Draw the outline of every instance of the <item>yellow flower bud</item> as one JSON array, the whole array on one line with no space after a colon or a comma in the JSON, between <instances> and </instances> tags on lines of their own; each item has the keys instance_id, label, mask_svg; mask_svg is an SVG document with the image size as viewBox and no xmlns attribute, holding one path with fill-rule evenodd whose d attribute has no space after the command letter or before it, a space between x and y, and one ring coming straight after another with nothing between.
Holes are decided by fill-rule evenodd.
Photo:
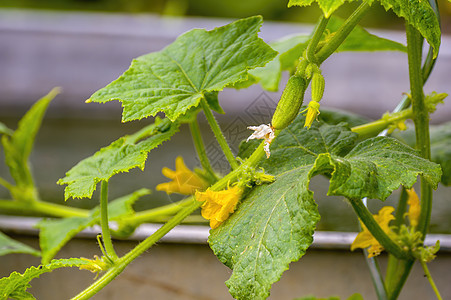
<instances>
[{"instance_id":1,"label":"yellow flower bud","mask_svg":"<svg viewBox=\"0 0 451 300\"><path fill-rule=\"evenodd\" d=\"M411 226L415 228L418 224L418 222L420 215L420 201L418 196L413 188L405 191L408 193L408 198L407 202L409 206L409 209L407 213L407 216L409 220Z\"/></svg>"},{"instance_id":2,"label":"yellow flower bud","mask_svg":"<svg viewBox=\"0 0 451 300\"><path fill-rule=\"evenodd\" d=\"M320 114L319 107L320 109L320 105L319 103L314 101L310 101L307 108L302 112L307 111L304 126L310 128L314 120L318 118L316 117Z\"/></svg>"}]
</instances>

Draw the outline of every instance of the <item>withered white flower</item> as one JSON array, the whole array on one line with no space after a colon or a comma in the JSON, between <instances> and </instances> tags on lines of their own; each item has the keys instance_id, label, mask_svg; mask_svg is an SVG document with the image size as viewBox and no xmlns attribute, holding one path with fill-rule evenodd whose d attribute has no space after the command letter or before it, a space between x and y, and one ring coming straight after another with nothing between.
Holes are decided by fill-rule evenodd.
<instances>
[{"instance_id":1,"label":"withered white flower","mask_svg":"<svg viewBox=\"0 0 451 300\"><path fill-rule=\"evenodd\" d=\"M262 124L258 126L251 126L247 127L248 129L256 131L252 134L252 135L248 137L247 142L252 139L264 139L265 141L264 146L264 150L268 159L270 156L270 152L269 147L273 139L275 138L274 129L270 124L266 125L267 124Z\"/></svg>"}]
</instances>

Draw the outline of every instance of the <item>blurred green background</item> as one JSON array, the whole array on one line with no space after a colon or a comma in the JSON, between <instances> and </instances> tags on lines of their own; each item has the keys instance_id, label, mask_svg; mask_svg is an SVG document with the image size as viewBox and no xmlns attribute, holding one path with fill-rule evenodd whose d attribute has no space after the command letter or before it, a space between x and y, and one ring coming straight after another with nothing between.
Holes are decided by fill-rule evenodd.
<instances>
[{"instance_id":1,"label":"blurred green background","mask_svg":"<svg viewBox=\"0 0 451 300\"><path fill-rule=\"evenodd\" d=\"M317 4L305 8L295 7L287 9L288 0L205 0L0 0L0 7L61 10L98 11L132 13L152 13L164 15L216 17L231 18L240 18L260 14L267 20L312 23L316 21L320 13ZM373 5L378 8L363 20L362 25L377 28L397 29L403 27L403 21L395 16L392 12L386 12L376 1ZM451 33L451 3L447 0L439 0L442 22L442 29L444 33ZM357 6L358 2L342 5L337 13L340 17L346 16Z\"/></svg>"}]
</instances>

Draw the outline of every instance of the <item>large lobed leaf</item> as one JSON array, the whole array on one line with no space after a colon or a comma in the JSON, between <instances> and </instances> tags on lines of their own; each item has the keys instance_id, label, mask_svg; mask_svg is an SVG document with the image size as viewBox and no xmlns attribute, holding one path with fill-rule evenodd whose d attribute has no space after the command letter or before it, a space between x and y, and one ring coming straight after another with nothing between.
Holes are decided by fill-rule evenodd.
<instances>
[{"instance_id":1,"label":"large lobed leaf","mask_svg":"<svg viewBox=\"0 0 451 300\"><path fill-rule=\"evenodd\" d=\"M78 267L89 264L85 260L74 258L67 259L53 260L50 264L41 265L38 267L31 267L26 270L23 274L16 272L11 273L9 277L5 277L0 279L0 300L14 299L18 300L31 299L35 299L30 293L25 291L32 286L28 283L35 278L37 278L41 275L52 271L59 268L68 267Z\"/></svg>"},{"instance_id":2,"label":"large lobed leaf","mask_svg":"<svg viewBox=\"0 0 451 300\"><path fill-rule=\"evenodd\" d=\"M434 49L434 58L438 55L440 44L441 31L439 22L435 13L428 1L416 0L379 0L383 7L387 10L391 9L399 17L405 18L406 22L416 28ZM289 0L288 6L308 6L316 1L326 17L330 17L333 12L346 2L351 2L354 0ZM375 0L366 1L371 5Z\"/></svg>"},{"instance_id":3,"label":"large lobed leaf","mask_svg":"<svg viewBox=\"0 0 451 300\"><path fill-rule=\"evenodd\" d=\"M87 217L74 217L59 219L45 219L39 222L36 226L40 229L39 236L40 245L42 253L42 263L48 263L64 245L74 237L78 233L87 228L100 223L100 210L99 206L92 209ZM134 211L131 206L141 197L150 193L150 191L146 189L141 189L133 193L125 196L124 196L113 201L108 204L108 216L110 221L120 220L122 217L132 215Z\"/></svg>"},{"instance_id":4,"label":"large lobed leaf","mask_svg":"<svg viewBox=\"0 0 451 300\"><path fill-rule=\"evenodd\" d=\"M313 234L316 223L320 219L312 194L306 187L310 178L308 167L296 169L279 176L274 184L257 187L245 198L239 208L225 224L212 232L209 239L211 247L220 260L229 267L233 269L233 274L226 283L232 296L237 299L263 299L268 296L271 284L279 279L282 273L287 269L290 262L298 260L302 256L313 241Z\"/></svg>"},{"instance_id":5,"label":"large lobed leaf","mask_svg":"<svg viewBox=\"0 0 451 300\"><path fill-rule=\"evenodd\" d=\"M440 166L417 156L415 151L393 139L381 137L367 140L355 146L357 135L343 124L334 125L314 124L310 130L303 128L304 117L299 115L294 122L280 133L271 146L271 156L259 165L268 173L276 177L275 183L254 187L244 198L234 214L221 226L211 232L209 240L211 247L220 260L234 270L227 284L232 295L238 299L263 299L267 297L271 286L288 267L290 262L298 260L313 241L313 232L319 216L312 192L308 189L310 178L318 174L324 174L331 177L328 195L340 195L350 198L372 197L383 199L401 184L411 187L420 173L435 187L440 179ZM245 144L241 150L242 157L250 153Z\"/></svg>"},{"instance_id":6,"label":"large lobed leaf","mask_svg":"<svg viewBox=\"0 0 451 300\"><path fill-rule=\"evenodd\" d=\"M67 176L59 180L58 184L67 184L65 191L65 197L66 201L70 197L76 198L91 197L96 187L97 183L103 180L107 181L114 175L121 172L126 172L133 168L138 167L143 170L149 152L165 141L171 138L178 130L179 124L173 123L166 119L164 119L148 126L133 135L122 137L108 146L103 148L92 156L81 161L65 174Z\"/></svg>"},{"instance_id":7,"label":"large lobed leaf","mask_svg":"<svg viewBox=\"0 0 451 300\"><path fill-rule=\"evenodd\" d=\"M263 66L275 56L276 52L263 42L257 35L262 23L262 17L258 16L237 21L210 31L199 29L192 30L178 37L176 41L161 51L139 57L133 61L129 69L120 77L109 85L93 94L89 100L95 102L105 102L113 100L118 100L122 102L123 110L123 122L153 116L159 112L164 112L169 119L173 121L192 107L198 106L201 99L209 92L220 91L226 86L248 79L247 70L257 67Z\"/></svg>"},{"instance_id":8,"label":"large lobed leaf","mask_svg":"<svg viewBox=\"0 0 451 300\"><path fill-rule=\"evenodd\" d=\"M416 181L418 175L422 175L435 189L441 177L441 170L440 166L427 160L420 158L415 150L401 143L397 139L386 137L376 137L364 141L360 143L348 154L342 158L327 154L321 154L318 158L316 164L320 167L323 163L327 166L333 166L334 170L329 187L328 195L340 195L352 199L367 197L369 198L385 200L391 193L401 185L411 188Z\"/></svg>"}]
</instances>

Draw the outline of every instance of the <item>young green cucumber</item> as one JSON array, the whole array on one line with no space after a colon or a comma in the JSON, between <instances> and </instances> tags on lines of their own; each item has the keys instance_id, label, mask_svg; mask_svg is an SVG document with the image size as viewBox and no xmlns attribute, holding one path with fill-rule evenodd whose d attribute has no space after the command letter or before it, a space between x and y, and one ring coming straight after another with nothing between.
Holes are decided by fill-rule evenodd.
<instances>
[{"instance_id":1,"label":"young green cucumber","mask_svg":"<svg viewBox=\"0 0 451 300\"><path fill-rule=\"evenodd\" d=\"M318 102L322 99L325 87L325 82L324 78L320 73L316 72L313 75L312 79L311 88L312 101Z\"/></svg>"},{"instance_id":2,"label":"young green cucumber","mask_svg":"<svg viewBox=\"0 0 451 300\"><path fill-rule=\"evenodd\" d=\"M302 106L305 89L306 84L305 79L300 76L292 75L289 79L287 84L284 90L277 106L271 122L273 127L277 130L281 130L288 126L295 118L298 114L300 107Z\"/></svg>"}]
</instances>

